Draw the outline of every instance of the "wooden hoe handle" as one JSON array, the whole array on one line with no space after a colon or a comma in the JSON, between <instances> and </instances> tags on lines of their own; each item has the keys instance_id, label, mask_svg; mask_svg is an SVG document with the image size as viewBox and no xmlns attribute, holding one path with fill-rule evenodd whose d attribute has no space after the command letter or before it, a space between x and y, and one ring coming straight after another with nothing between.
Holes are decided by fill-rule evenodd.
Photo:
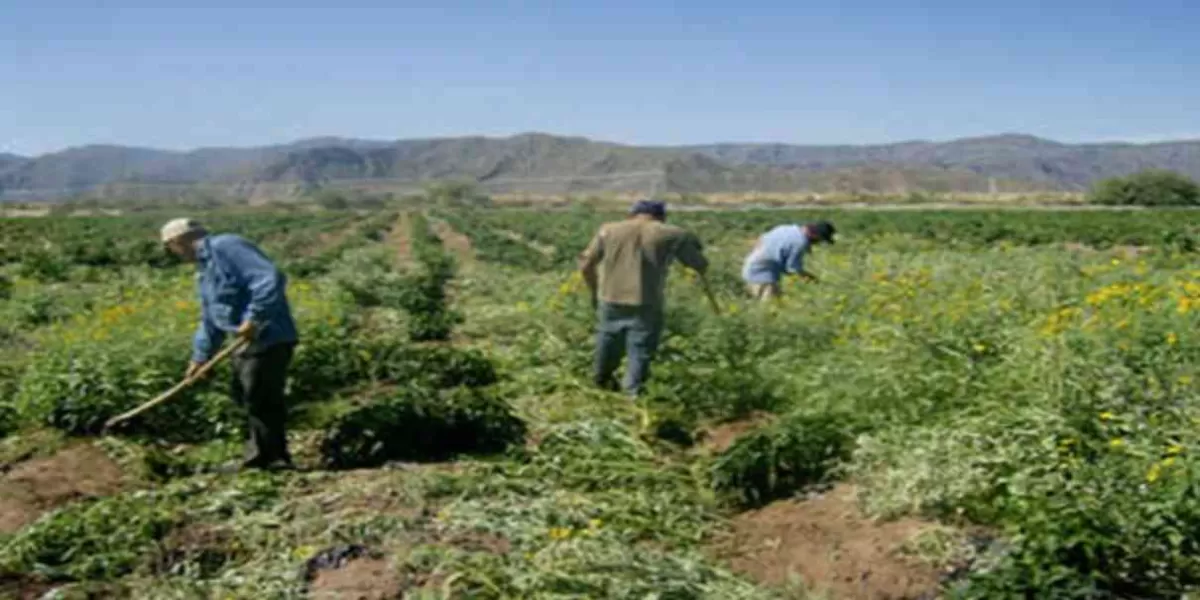
<instances>
[{"instance_id":1,"label":"wooden hoe handle","mask_svg":"<svg viewBox=\"0 0 1200 600\"><path fill-rule=\"evenodd\" d=\"M106 431L114 425L130 419L148 410L173 398L183 390L203 377L214 367L234 352L246 346L249 342L244 338L239 338L222 350L215 356L204 364L194 373L190 377L186 378L167 391L151 400L146 402L131 410L111 418L103 425Z\"/></svg>"}]
</instances>

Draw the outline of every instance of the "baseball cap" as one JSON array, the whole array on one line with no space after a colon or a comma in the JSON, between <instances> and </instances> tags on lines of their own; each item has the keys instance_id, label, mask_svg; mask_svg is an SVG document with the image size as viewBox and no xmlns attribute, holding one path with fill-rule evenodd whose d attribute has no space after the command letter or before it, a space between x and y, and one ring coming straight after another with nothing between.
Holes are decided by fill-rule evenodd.
<instances>
[{"instance_id":1,"label":"baseball cap","mask_svg":"<svg viewBox=\"0 0 1200 600\"><path fill-rule=\"evenodd\" d=\"M828 221L818 221L807 225L813 233L816 239L830 243L834 243L834 237L836 230L833 224Z\"/></svg>"},{"instance_id":2,"label":"baseball cap","mask_svg":"<svg viewBox=\"0 0 1200 600\"><path fill-rule=\"evenodd\" d=\"M188 218L178 218L170 221L161 228L161 241L165 244L183 235L194 232L204 232L203 226L198 222Z\"/></svg>"},{"instance_id":3,"label":"baseball cap","mask_svg":"<svg viewBox=\"0 0 1200 600\"><path fill-rule=\"evenodd\" d=\"M630 215L647 214L659 218L664 217L666 212L665 203L661 201L647 200L637 201L632 207L630 211Z\"/></svg>"}]
</instances>

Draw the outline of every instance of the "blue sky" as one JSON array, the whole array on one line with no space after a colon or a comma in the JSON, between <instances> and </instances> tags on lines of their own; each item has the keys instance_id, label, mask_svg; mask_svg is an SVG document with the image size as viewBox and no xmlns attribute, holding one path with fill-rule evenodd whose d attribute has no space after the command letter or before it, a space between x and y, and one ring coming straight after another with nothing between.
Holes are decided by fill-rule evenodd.
<instances>
[{"instance_id":1,"label":"blue sky","mask_svg":"<svg viewBox=\"0 0 1200 600\"><path fill-rule=\"evenodd\" d=\"M382 139L543 131L631 143L676 144L734 141L809 143L868 143L1022 132L1066 141L1149 140L1200 136L1200 2L1186 0L1001 2L876 0L806 2L605 0L503 2L212 1L185 8L183 2L95 0L0 0L0 127L0 151L34 154L86 143L116 143L177 149L217 145L257 145L325 134Z\"/></svg>"}]
</instances>

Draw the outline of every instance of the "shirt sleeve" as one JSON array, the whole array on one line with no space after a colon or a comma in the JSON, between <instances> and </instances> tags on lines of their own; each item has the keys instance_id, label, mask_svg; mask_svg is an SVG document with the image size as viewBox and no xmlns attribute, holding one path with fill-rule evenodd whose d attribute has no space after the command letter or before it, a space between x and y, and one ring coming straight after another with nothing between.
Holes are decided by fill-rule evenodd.
<instances>
[{"instance_id":1,"label":"shirt sleeve","mask_svg":"<svg viewBox=\"0 0 1200 600\"><path fill-rule=\"evenodd\" d=\"M207 316L202 316L201 320L193 337L193 346L192 361L200 363L207 362L212 356L216 348L220 347L224 340L225 333L221 330L213 325Z\"/></svg>"},{"instance_id":2,"label":"shirt sleeve","mask_svg":"<svg viewBox=\"0 0 1200 600\"><path fill-rule=\"evenodd\" d=\"M603 230L599 230L588 245L578 258L578 266L580 270L587 270L593 268L599 263L603 256Z\"/></svg>"},{"instance_id":3,"label":"shirt sleeve","mask_svg":"<svg viewBox=\"0 0 1200 600\"><path fill-rule=\"evenodd\" d=\"M282 273L266 258L259 249L247 241L236 237L226 246L224 245L217 251L241 283L247 287L250 296L246 311L242 317L243 321L249 320L260 326L266 321L270 314L282 301L284 293L284 281Z\"/></svg>"},{"instance_id":4,"label":"shirt sleeve","mask_svg":"<svg viewBox=\"0 0 1200 600\"><path fill-rule=\"evenodd\" d=\"M677 248L677 257L682 264L702 274L706 272L709 263L703 252L703 244L697 236L691 233L686 233L681 239Z\"/></svg>"},{"instance_id":5,"label":"shirt sleeve","mask_svg":"<svg viewBox=\"0 0 1200 600\"><path fill-rule=\"evenodd\" d=\"M796 274L803 272L803 259L806 247L802 244L794 244L787 250L785 265L785 271L789 273Z\"/></svg>"}]
</instances>

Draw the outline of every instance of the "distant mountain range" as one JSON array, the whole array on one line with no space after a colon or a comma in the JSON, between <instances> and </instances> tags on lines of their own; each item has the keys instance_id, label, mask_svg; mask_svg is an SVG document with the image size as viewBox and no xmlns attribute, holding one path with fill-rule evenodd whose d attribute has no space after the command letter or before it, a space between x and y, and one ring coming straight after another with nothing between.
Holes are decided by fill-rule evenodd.
<instances>
[{"instance_id":1,"label":"distant mountain range","mask_svg":"<svg viewBox=\"0 0 1200 600\"><path fill-rule=\"evenodd\" d=\"M80 194L172 194L207 189L218 193L292 195L316 188L350 186L379 190L416 190L432 180L467 179L492 192L575 193L610 191L705 193L730 192L850 192L877 193L1083 190L1098 179L1154 168L1170 169L1200 179L1200 140L1146 144L1066 144L1024 135L1009 134L941 142L916 141L882 145L834 146L735 143L676 147L634 146L543 134L526 134L503 138L472 137L379 141L321 137L279 145L250 148L206 148L183 152L110 145L91 145L33 157L0 154L0 198L7 200L51 199Z\"/></svg>"}]
</instances>

